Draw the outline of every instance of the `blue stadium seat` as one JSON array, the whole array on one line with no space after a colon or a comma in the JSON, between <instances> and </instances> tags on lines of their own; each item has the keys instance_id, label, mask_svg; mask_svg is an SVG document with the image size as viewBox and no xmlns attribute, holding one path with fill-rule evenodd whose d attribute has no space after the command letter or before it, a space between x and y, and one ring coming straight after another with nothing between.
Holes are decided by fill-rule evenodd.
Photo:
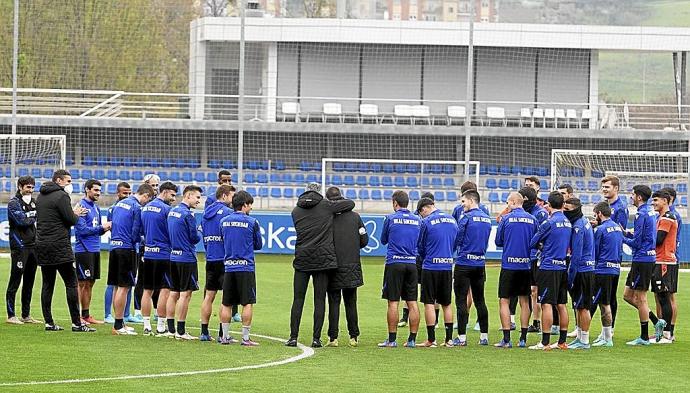
<instances>
[{"instance_id":1,"label":"blue stadium seat","mask_svg":"<svg viewBox=\"0 0 690 393\"><path fill-rule=\"evenodd\" d=\"M593 180L589 180L587 184L587 190L590 191L594 192L599 190L599 186L598 182Z\"/></svg>"},{"instance_id":2,"label":"blue stadium seat","mask_svg":"<svg viewBox=\"0 0 690 393\"><path fill-rule=\"evenodd\" d=\"M143 172L138 170L131 172L132 180L137 181L142 181L143 179ZM192 175L190 171L189 176L189 180L187 180L183 177L184 180L187 181L192 181ZM83 171L82 174L83 175L84 175Z\"/></svg>"},{"instance_id":3,"label":"blue stadium seat","mask_svg":"<svg viewBox=\"0 0 690 393\"><path fill-rule=\"evenodd\" d=\"M535 170L537 176L544 177L548 175L548 169L544 167L536 167Z\"/></svg>"},{"instance_id":4,"label":"blue stadium seat","mask_svg":"<svg viewBox=\"0 0 690 393\"><path fill-rule=\"evenodd\" d=\"M267 198L269 195L269 191L268 187L260 187L259 190L259 197L263 198Z\"/></svg>"},{"instance_id":5,"label":"blue stadium seat","mask_svg":"<svg viewBox=\"0 0 690 393\"><path fill-rule=\"evenodd\" d=\"M422 180L421 185L425 188L429 187L431 183L431 181L429 177L427 176L425 177L423 177Z\"/></svg>"},{"instance_id":6,"label":"blue stadium seat","mask_svg":"<svg viewBox=\"0 0 690 393\"><path fill-rule=\"evenodd\" d=\"M249 173L249 172L244 174L244 182L247 183L255 183L257 182L253 173Z\"/></svg>"},{"instance_id":7,"label":"blue stadium seat","mask_svg":"<svg viewBox=\"0 0 690 393\"><path fill-rule=\"evenodd\" d=\"M521 166L511 166L511 169L510 174L514 176L517 176L521 174L522 168Z\"/></svg>"},{"instance_id":8,"label":"blue stadium seat","mask_svg":"<svg viewBox=\"0 0 690 393\"><path fill-rule=\"evenodd\" d=\"M487 175L488 174L488 170L486 166L481 166L480 164L480 175L483 176Z\"/></svg>"},{"instance_id":9,"label":"blue stadium seat","mask_svg":"<svg viewBox=\"0 0 690 393\"><path fill-rule=\"evenodd\" d=\"M434 174L440 174L443 172L443 168L441 164L430 164L432 165L425 166L425 173Z\"/></svg>"},{"instance_id":10,"label":"blue stadium seat","mask_svg":"<svg viewBox=\"0 0 690 393\"><path fill-rule=\"evenodd\" d=\"M22 168L18 168L17 173L18 171L18 176L20 177L24 176L28 176L29 174L30 173L28 168L20 167Z\"/></svg>"},{"instance_id":11,"label":"blue stadium seat","mask_svg":"<svg viewBox=\"0 0 690 393\"><path fill-rule=\"evenodd\" d=\"M263 169L262 166L262 162L260 161L252 160L254 161L249 161L245 163L247 169L250 170L258 170Z\"/></svg>"},{"instance_id":12,"label":"blue stadium seat","mask_svg":"<svg viewBox=\"0 0 690 393\"><path fill-rule=\"evenodd\" d=\"M284 183L284 174L280 173L271 173L270 178L270 182L271 184L280 183Z\"/></svg>"},{"instance_id":13,"label":"blue stadium seat","mask_svg":"<svg viewBox=\"0 0 690 393\"><path fill-rule=\"evenodd\" d=\"M593 178L597 178L597 179L605 177L604 176L604 172L592 170L591 175Z\"/></svg>"},{"instance_id":14,"label":"blue stadium seat","mask_svg":"<svg viewBox=\"0 0 690 393\"><path fill-rule=\"evenodd\" d=\"M220 169L221 167L221 161L216 159L210 159L208 162L208 167L212 169Z\"/></svg>"},{"instance_id":15,"label":"blue stadium seat","mask_svg":"<svg viewBox=\"0 0 690 393\"><path fill-rule=\"evenodd\" d=\"M300 170L304 172L309 171L311 171L313 168L311 162L305 161L301 161L299 167ZM334 170L338 171L337 170L336 167L338 167L340 163L335 163L333 164Z\"/></svg>"},{"instance_id":16,"label":"blue stadium seat","mask_svg":"<svg viewBox=\"0 0 690 393\"><path fill-rule=\"evenodd\" d=\"M418 190L414 190L409 193L409 198L414 201L419 200L420 198L420 194Z\"/></svg>"},{"instance_id":17,"label":"blue stadium seat","mask_svg":"<svg viewBox=\"0 0 690 393\"><path fill-rule=\"evenodd\" d=\"M117 179L117 171L113 169L108 169L105 176L106 179L113 180Z\"/></svg>"},{"instance_id":18,"label":"blue stadium seat","mask_svg":"<svg viewBox=\"0 0 690 393\"><path fill-rule=\"evenodd\" d=\"M581 192L586 190L585 182L582 180L576 180L574 185L575 190Z\"/></svg>"},{"instance_id":19,"label":"blue stadium seat","mask_svg":"<svg viewBox=\"0 0 690 393\"><path fill-rule=\"evenodd\" d=\"M584 177L584 170L581 168L574 168L572 173L574 177Z\"/></svg>"},{"instance_id":20,"label":"blue stadium seat","mask_svg":"<svg viewBox=\"0 0 690 393\"><path fill-rule=\"evenodd\" d=\"M344 165L344 170L347 172L353 172L357 171L357 164L352 162L346 162Z\"/></svg>"},{"instance_id":21,"label":"blue stadium seat","mask_svg":"<svg viewBox=\"0 0 690 393\"><path fill-rule=\"evenodd\" d=\"M283 176L283 182L286 183L290 183L294 182L293 174L291 173L284 173Z\"/></svg>"},{"instance_id":22,"label":"blue stadium seat","mask_svg":"<svg viewBox=\"0 0 690 393\"><path fill-rule=\"evenodd\" d=\"M73 193L76 194L80 194L82 191L82 184L77 182L75 183L73 183Z\"/></svg>"},{"instance_id":23,"label":"blue stadium seat","mask_svg":"<svg viewBox=\"0 0 690 393\"><path fill-rule=\"evenodd\" d=\"M151 158L150 162L150 166L154 168L158 168L161 166L162 160L158 158Z\"/></svg>"},{"instance_id":24,"label":"blue stadium seat","mask_svg":"<svg viewBox=\"0 0 690 393\"><path fill-rule=\"evenodd\" d=\"M379 176L375 176L377 175L373 176L370 176L369 179L369 186L373 187L377 187L381 184Z\"/></svg>"},{"instance_id":25,"label":"blue stadium seat","mask_svg":"<svg viewBox=\"0 0 690 393\"><path fill-rule=\"evenodd\" d=\"M254 186L250 187L246 187L246 189L245 189L248 193L254 197L257 197L257 191L256 187L252 187Z\"/></svg>"},{"instance_id":26,"label":"blue stadium seat","mask_svg":"<svg viewBox=\"0 0 690 393\"><path fill-rule=\"evenodd\" d=\"M375 189L371 191L370 199L371 198L372 200L379 201L383 199L383 198L381 190Z\"/></svg>"},{"instance_id":27,"label":"blue stadium seat","mask_svg":"<svg viewBox=\"0 0 690 393\"><path fill-rule=\"evenodd\" d=\"M406 186L410 188L415 188L419 186L418 178L413 176L410 176L406 178Z\"/></svg>"},{"instance_id":28,"label":"blue stadium seat","mask_svg":"<svg viewBox=\"0 0 690 393\"><path fill-rule=\"evenodd\" d=\"M278 187L272 187L270 190L270 194L271 198L281 198L282 196L282 189Z\"/></svg>"},{"instance_id":29,"label":"blue stadium seat","mask_svg":"<svg viewBox=\"0 0 690 393\"><path fill-rule=\"evenodd\" d=\"M7 193L11 192L12 188L12 182L10 181L5 181L3 182L2 183L3 187L2 188L2 192L7 192Z\"/></svg>"},{"instance_id":30,"label":"blue stadium seat","mask_svg":"<svg viewBox=\"0 0 690 393\"><path fill-rule=\"evenodd\" d=\"M510 184L508 179L502 178L500 178L498 184L498 188L501 189L505 190L506 189L510 189Z\"/></svg>"},{"instance_id":31,"label":"blue stadium seat","mask_svg":"<svg viewBox=\"0 0 690 393\"><path fill-rule=\"evenodd\" d=\"M308 174L305 179L307 183L313 182L317 182L320 183L320 176L316 175L318 174Z\"/></svg>"},{"instance_id":32,"label":"blue stadium seat","mask_svg":"<svg viewBox=\"0 0 690 393\"><path fill-rule=\"evenodd\" d=\"M543 200L546 201L548 200L548 195L550 194L546 193L540 193L538 197Z\"/></svg>"},{"instance_id":33,"label":"blue stadium seat","mask_svg":"<svg viewBox=\"0 0 690 393\"><path fill-rule=\"evenodd\" d=\"M195 172L194 175L194 181L200 183L202 183L206 181L206 173L204 172Z\"/></svg>"},{"instance_id":34,"label":"blue stadium seat","mask_svg":"<svg viewBox=\"0 0 690 393\"><path fill-rule=\"evenodd\" d=\"M341 172L345 171L345 164L342 162L335 162L332 164L332 168L334 172ZM312 167L305 162L302 162L300 168L302 171L310 170L305 168L310 167Z\"/></svg>"},{"instance_id":35,"label":"blue stadium seat","mask_svg":"<svg viewBox=\"0 0 690 393\"><path fill-rule=\"evenodd\" d=\"M446 197L447 201L451 202L455 202L459 199L458 198L457 192L453 191L449 191L446 193Z\"/></svg>"},{"instance_id":36,"label":"blue stadium seat","mask_svg":"<svg viewBox=\"0 0 690 393\"><path fill-rule=\"evenodd\" d=\"M497 189L498 186L495 178L489 178L487 179L485 184L486 188L491 189Z\"/></svg>"},{"instance_id":37,"label":"blue stadium seat","mask_svg":"<svg viewBox=\"0 0 690 393\"><path fill-rule=\"evenodd\" d=\"M510 167L506 165L502 165L499 169L499 174L502 175L507 176L511 174L511 169Z\"/></svg>"},{"instance_id":38,"label":"blue stadium seat","mask_svg":"<svg viewBox=\"0 0 690 393\"><path fill-rule=\"evenodd\" d=\"M294 189L290 187L283 189L283 197L286 198L294 198Z\"/></svg>"},{"instance_id":39,"label":"blue stadium seat","mask_svg":"<svg viewBox=\"0 0 690 393\"><path fill-rule=\"evenodd\" d=\"M355 184L358 186L366 186L368 185L368 181L367 176L361 175L360 175L356 177L356 179Z\"/></svg>"},{"instance_id":40,"label":"blue stadium seat","mask_svg":"<svg viewBox=\"0 0 690 393\"><path fill-rule=\"evenodd\" d=\"M358 164L357 170L360 172L366 173L370 171L370 167L368 163L364 162Z\"/></svg>"},{"instance_id":41,"label":"blue stadium seat","mask_svg":"<svg viewBox=\"0 0 690 393\"><path fill-rule=\"evenodd\" d=\"M130 171L128 170L120 170L119 172L118 170L118 174L117 178L122 181L125 181L130 180L131 176L130 175ZM179 178L178 179L179 181Z\"/></svg>"},{"instance_id":42,"label":"blue stadium seat","mask_svg":"<svg viewBox=\"0 0 690 393\"><path fill-rule=\"evenodd\" d=\"M521 168L521 175L526 176L530 176L534 174L534 168L531 166L525 166Z\"/></svg>"},{"instance_id":43,"label":"blue stadium seat","mask_svg":"<svg viewBox=\"0 0 690 393\"><path fill-rule=\"evenodd\" d=\"M282 171L286 169L286 165L284 161L279 160L271 163L272 164L272 168L270 169L276 169L274 170Z\"/></svg>"},{"instance_id":44,"label":"blue stadium seat","mask_svg":"<svg viewBox=\"0 0 690 393\"><path fill-rule=\"evenodd\" d=\"M357 194L355 190L353 189L347 189L345 193L345 198L350 199L352 200L357 199Z\"/></svg>"},{"instance_id":45,"label":"blue stadium seat","mask_svg":"<svg viewBox=\"0 0 690 393\"><path fill-rule=\"evenodd\" d=\"M510 193L508 192L503 192L500 197L500 201L503 202L507 201L508 198Z\"/></svg>"},{"instance_id":46,"label":"blue stadium seat","mask_svg":"<svg viewBox=\"0 0 690 393\"><path fill-rule=\"evenodd\" d=\"M378 163L372 163L370 166L370 171L374 173L380 173L382 170L382 165Z\"/></svg>"},{"instance_id":47,"label":"blue stadium seat","mask_svg":"<svg viewBox=\"0 0 690 393\"><path fill-rule=\"evenodd\" d=\"M84 158L83 156L82 164L85 166L92 166L96 165L96 161L95 161L94 157L90 156L85 156Z\"/></svg>"},{"instance_id":48,"label":"blue stadium seat","mask_svg":"<svg viewBox=\"0 0 690 393\"><path fill-rule=\"evenodd\" d=\"M161 166L165 168L172 168L174 165L172 160L168 158L165 158L161 160Z\"/></svg>"},{"instance_id":49,"label":"blue stadium seat","mask_svg":"<svg viewBox=\"0 0 690 393\"><path fill-rule=\"evenodd\" d=\"M657 191L661 189L662 188L662 184L656 183L654 184L652 184L651 187L652 191Z\"/></svg>"},{"instance_id":50,"label":"blue stadium seat","mask_svg":"<svg viewBox=\"0 0 690 393\"><path fill-rule=\"evenodd\" d=\"M169 180L169 181L174 182L179 182L181 178L180 172L178 171L170 171Z\"/></svg>"},{"instance_id":51,"label":"blue stadium seat","mask_svg":"<svg viewBox=\"0 0 690 393\"><path fill-rule=\"evenodd\" d=\"M494 176L498 175L498 170L497 166L493 165L489 165L487 168L487 173L488 175L492 175Z\"/></svg>"},{"instance_id":52,"label":"blue stadium seat","mask_svg":"<svg viewBox=\"0 0 690 393\"><path fill-rule=\"evenodd\" d=\"M196 169L201 168L201 160L199 159L189 159L188 161L190 169L191 168L192 168Z\"/></svg>"},{"instance_id":53,"label":"blue stadium seat","mask_svg":"<svg viewBox=\"0 0 690 393\"><path fill-rule=\"evenodd\" d=\"M549 183L548 181L544 179L540 179L540 189L543 190L548 190L549 188Z\"/></svg>"},{"instance_id":54,"label":"blue stadium seat","mask_svg":"<svg viewBox=\"0 0 690 393\"><path fill-rule=\"evenodd\" d=\"M687 184L678 184L676 188L677 193L687 193L688 187L687 189Z\"/></svg>"},{"instance_id":55,"label":"blue stadium seat","mask_svg":"<svg viewBox=\"0 0 690 393\"><path fill-rule=\"evenodd\" d=\"M391 190L384 190L383 195L383 199L386 200L391 200L393 193L393 191Z\"/></svg>"},{"instance_id":56,"label":"blue stadium seat","mask_svg":"<svg viewBox=\"0 0 690 393\"><path fill-rule=\"evenodd\" d=\"M354 176L350 175L345 175L343 178L343 185L350 186L354 186L355 182L354 181Z\"/></svg>"},{"instance_id":57,"label":"blue stadium seat","mask_svg":"<svg viewBox=\"0 0 690 393\"><path fill-rule=\"evenodd\" d=\"M404 164L394 164L395 172L401 174L406 172L406 165Z\"/></svg>"},{"instance_id":58,"label":"blue stadium seat","mask_svg":"<svg viewBox=\"0 0 690 393\"><path fill-rule=\"evenodd\" d=\"M455 167L454 165L450 164L446 164L444 165L442 170L444 174L453 174L456 172Z\"/></svg>"},{"instance_id":59,"label":"blue stadium seat","mask_svg":"<svg viewBox=\"0 0 690 393\"><path fill-rule=\"evenodd\" d=\"M409 163L406 167L406 172L411 173L419 173L420 171L420 166L417 164L413 163Z\"/></svg>"},{"instance_id":60,"label":"blue stadium seat","mask_svg":"<svg viewBox=\"0 0 690 393\"><path fill-rule=\"evenodd\" d=\"M236 169L237 166L236 166L234 161L230 160L222 160L221 163L223 169L228 169L226 170L232 169Z\"/></svg>"},{"instance_id":61,"label":"blue stadium seat","mask_svg":"<svg viewBox=\"0 0 690 393\"><path fill-rule=\"evenodd\" d=\"M66 166L73 166L75 164L75 160L74 157L70 156L66 156L66 161L65 159Z\"/></svg>"},{"instance_id":62,"label":"blue stadium seat","mask_svg":"<svg viewBox=\"0 0 690 393\"><path fill-rule=\"evenodd\" d=\"M81 179L87 180L93 178L93 175L91 170L89 169L83 169L81 172Z\"/></svg>"},{"instance_id":63,"label":"blue stadium seat","mask_svg":"<svg viewBox=\"0 0 690 393\"><path fill-rule=\"evenodd\" d=\"M683 206L687 206L687 202L688 202L687 196L681 196L680 200L680 204Z\"/></svg>"},{"instance_id":64,"label":"blue stadium seat","mask_svg":"<svg viewBox=\"0 0 690 393\"><path fill-rule=\"evenodd\" d=\"M441 187L443 183L443 179L439 177L432 177L431 180L431 186L436 188L440 188Z\"/></svg>"},{"instance_id":65,"label":"blue stadium seat","mask_svg":"<svg viewBox=\"0 0 690 393\"><path fill-rule=\"evenodd\" d=\"M393 181L391 177L389 176L383 176L381 179L381 185L384 187L392 187L393 185Z\"/></svg>"},{"instance_id":66,"label":"blue stadium seat","mask_svg":"<svg viewBox=\"0 0 690 393\"><path fill-rule=\"evenodd\" d=\"M207 172L205 177L205 181L212 183L216 183L218 178L217 173L209 171L210 172Z\"/></svg>"},{"instance_id":67,"label":"blue stadium seat","mask_svg":"<svg viewBox=\"0 0 690 393\"><path fill-rule=\"evenodd\" d=\"M582 204L589 204L590 202L590 198L588 194L584 194L580 195L580 200Z\"/></svg>"},{"instance_id":68,"label":"blue stadium seat","mask_svg":"<svg viewBox=\"0 0 690 393\"><path fill-rule=\"evenodd\" d=\"M370 198L370 194L368 189L360 189L358 193L358 198L361 200L369 200Z\"/></svg>"},{"instance_id":69,"label":"blue stadium seat","mask_svg":"<svg viewBox=\"0 0 690 393\"><path fill-rule=\"evenodd\" d=\"M108 183L105 188L106 188L106 193L110 195L115 195L117 192L117 184L115 183Z\"/></svg>"},{"instance_id":70,"label":"blue stadium seat","mask_svg":"<svg viewBox=\"0 0 690 393\"><path fill-rule=\"evenodd\" d=\"M445 193L442 191L436 191L432 194L434 194L434 198L435 202L444 202L445 200Z\"/></svg>"},{"instance_id":71,"label":"blue stadium seat","mask_svg":"<svg viewBox=\"0 0 690 393\"><path fill-rule=\"evenodd\" d=\"M384 173L390 174L394 172L394 168L393 164L383 164L382 167L383 174Z\"/></svg>"},{"instance_id":72,"label":"blue stadium seat","mask_svg":"<svg viewBox=\"0 0 690 393\"><path fill-rule=\"evenodd\" d=\"M343 185L343 179L341 175L339 175L334 174L331 178L331 184L336 185L336 186Z\"/></svg>"},{"instance_id":73,"label":"blue stadium seat","mask_svg":"<svg viewBox=\"0 0 690 393\"><path fill-rule=\"evenodd\" d=\"M267 174L263 172L259 172L256 177L256 181L261 184L267 184L269 179Z\"/></svg>"},{"instance_id":74,"label":"blue stadium seat","mask_svg":"<svg viewBox=\"0 0 690 393\"><path fill-rule=\"evenodd\" d=\"M393 180L393 183L395 187L405 187L405 178L402 176L395 176Z\"/></svg>"},{"instance_id":75,"label":"blue stadium seat","mask_svg":"<svg viewBox=\"0 0 690 393\"><path fill-rule=\"evenodd\" d=\"M187 161L184 159L176 159L173 165L178 168L183 168L187 167Z\"/></svg>"},{"instance_id":76,"label":"blue stadium seat","mask_svg":"<svg viewBox=\"0 0 690 393\"><path fill-rule=\"evenodd\" d=\"M591 198L591 203L595 204L601 202L602 200L602 196L599 194L593 194Z\"/></svg>"},{"instance_id":77,"label":"blue stadium seat","mask_svg":"<svg viewBox=\"0 0 690 393\"><path fill-rule=\"evenodd\" d=\"M305 178L304 174L300 173L296 173L294 177L294 182L300 184L305 184Z\"/></svg>"},{"instance_id":78,"label":"blue stadium seat","mask_svg":"<svg viewBox=\"0 0 690 393\"><path fill-rule=\"evenodd\" d=\"M32 168L30 174L31 172L31 175L34 179L42 177L41 176L42 172L40 168Z\"/></svg>"},{"instance_id":79,"label":"blue stadium seat","mask_svg":"<svg viewBox=\"0 0 690 393\"><path fill-rule=\"evenodd\" d=\"M455 180L452 178L444 178L443 181L443 186L449 188L455 187Z\"/></svg>"},{"instance_id":80,"label":"blue stadium seat","mask_svg":"<svg viewBox=\"0 0 690 393\"><path fill-rule=\"evenodd\" d=\"M101 180L105 179L105 171L102 169L98 169L94 170L94 178L98 180Z\"/></svg>"},{"instance_id":81,"label":"blue stadium seat","mask_svg":"<svg viewBox=\"0 0 690 393\"><path fill-rule=\"evenodd\" d=\"M514 190L519 190L520 188L520 181L516 179L512 179L510 184L510 188Z\"/></svg>"},{"instance_id":82,"label":"blue stadium seat","mask_svg":"<svg viewBox=\"0 0 690 393\"><path fill-rule=\"evenodd\" d=\"M184 171L186 172L182 172L182 181L185 182L192 182L193 180L193 174L192 172ZM133 172L133 173L134 174L136 171Z\"/></svg>"},{"instance_id":83,"label":"blue stadium seat","mask_svg":"<svg viewBox=\"0 0 690 393\"><path fill-rule=\"evenodd\" d=\"M53 170L51 169L44 169L43 172L42 177L47 179L51 179L52 177ZM9 171L9 167L7 170ZM8 173L9 175L9 172Z\"/></svg>"}]
</instances>

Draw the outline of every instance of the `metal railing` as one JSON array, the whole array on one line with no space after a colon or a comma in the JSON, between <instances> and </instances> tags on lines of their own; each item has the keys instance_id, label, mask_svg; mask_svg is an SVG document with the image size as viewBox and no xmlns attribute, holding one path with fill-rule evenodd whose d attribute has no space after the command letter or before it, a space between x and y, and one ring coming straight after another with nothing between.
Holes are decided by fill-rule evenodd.
<instances>
[{"instance_id":1,"label":"metal railing","mask_svg":"<svg viewBox=\"0 0 690 393\"><path fill-rule=\"evenodd\" d=\"M601 103L594 105L582 102L473 101L468 117L464 100L421 100L417 98L392 99L386 98L313 97L269 96L246 95L244 101L244 120L274 122L323 122L429 125L464 125L468 118L472 126L499 126L557 128L642 129L649 130L686 130L690 125L690 105L654 104ZM18 90L17 109L18 115L136 118L215 120L238 120L238 95L233 95L154 93L141 93L105 90L79 90L22 88ZM0 88L0 115L11 114L12 100L11 88ZM374 109L374 114L364 112L359 104L369 104L369 110Z\"/></svg>"}]
</instances>

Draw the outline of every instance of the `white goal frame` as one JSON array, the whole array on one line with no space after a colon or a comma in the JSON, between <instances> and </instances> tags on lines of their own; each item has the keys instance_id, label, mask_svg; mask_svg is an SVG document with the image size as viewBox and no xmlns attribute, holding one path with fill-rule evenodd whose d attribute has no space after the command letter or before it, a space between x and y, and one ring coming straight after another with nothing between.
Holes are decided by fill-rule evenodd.
<instances>
[{"instance_id":1,"label":"white goal frame","mask_svg":"<svg viewBox=\"0 0 690 393\"><path fill-rule=\"evenodd\" d=\"M557 182L557 157L560 155L578 156L619 157L636 157L640 158L651 157L666 157L686 159L688 163L688 173L684 172L680 173L676 172L632 172L609 170L603 170L604 174L608 174L623 176L645 176L674 177L686 178L688 190L687 195L690 205L690 152L647 151L622 151L600 150L581 150L559 149L552 149L551 160L551 174L550 179L553 190L558 186ZM690 208L687 212L690 213Z\"/></svg>"},{"instance_id":2,"label":"white goal frame","mask_svg":"<svg viewBox=\"0 0 690 393\"><path fill-rule=\"evenodd\" d=\"M16 141L35 140L41 141L54 140L58 141L60 148L60 155L58 165L59 168L65 168L66 162L66 135L46 135L24 134L0 134L0 142L10 141L11 145L10 160L12 190L14 190L16 186L16 168L17 164L16 149Z\"/></svg>"},{"instance_id":3,"label":"white goal frame","mask_svg":"<svg viewBox=\"0 0 690 393\"><path fill-rule=\"evenodd\" d=\"M385 159L366 159L344 158L322 158L321 181L322 190L326 190L326 169L328 163L342 162L343 163L363 163L398 164L419 164L421 165L419 174L417 174L420 179L424 176L423 169L424 165L442 165L446 164L455 165L464 165L475 166L474 181L478 188L479 186L479 179L480 161L449 160L407 160ZM465 179L465 169L463 172L457 174ZM420 182L420 190L421 188L421 180Z\"/></svg>"}]
</instances>

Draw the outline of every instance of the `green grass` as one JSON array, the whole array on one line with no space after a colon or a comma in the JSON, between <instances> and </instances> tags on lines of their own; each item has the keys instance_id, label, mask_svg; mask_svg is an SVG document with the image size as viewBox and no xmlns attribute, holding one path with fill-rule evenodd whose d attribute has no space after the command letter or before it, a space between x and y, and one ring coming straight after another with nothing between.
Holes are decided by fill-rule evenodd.
<instances>
[{"instance_id":1,"label":"green grass","mask_svg":"<svg viewBox=\"0 0 690 393\"><path fill-rule=\"evenodd\" d=\"M636 312L624 303L620 306L614 349L542 353L520 349L502 350L477 346L478 332L469 331L470 347L448 349L378 349L375 344L386 337L385 316L386 303L379 298L383 266L381 258L368 258L364 260L365 285L359 291L360 347L325 348L317 350L315 356L291 364L262 369L165 378L19 387L0 387L0 391L47 392L80 389L107 391L182 391L187 388L200 392L231 391L329 392L338 391L397 391L422 390L425 385L439 391L533 391L540 390L616 391L659 390L682 391L690 386L690 371L687 366L690 344L687 338L687 304L690 292L681 277L681 291L678 295L681 311L677 331L678 342L670 346L626 347L623 343L639 334ZM283 347L281 343L260 339L261 347L220 346L214 343L184 342L147 337L112 337L104 326L95 334L79 334L68 332L47 333L41 326L11 326L1 323L0 328L1 366L0 382L41 381L211 369L254 364L287 358L301 353L297 349ZM289 330L289 310L291 303L292 270L290 257L261 255L257 259L258 300L253 325L253 332L278 337L287 337ZM498 268L489 267L486 293L489 300L491 343L499 340L496 292ZM68 326L63 286L57 285L54 300L54 316ZM312 308L309 298L305 307L301 333L302 343L311 336ZM97 281L92 308L97 317L101 318L104 281ZM201 292L196 292L192 300L189 324L197 327ZM35 290L33 314L40 318L39 277ZM8 277L9 263L0 259L0 277ZM341 319L341 338L346 339L344 315ZM594 338L599 332L598 320L591 334ZM529 335L530 344L536 342L537 335ZM401 329L400 335L404 338L408 330ZM423 329L418 340L426 338ZM211 326L218 325L214 315Z\"/></svg>"},{"instance_id":2,"label":"green grass","mask_svg":"<svg viewBox=\"0 0 690 393\"><path fill-rule=\"evenodd\" d=\"M672 56L670 52L652 53L604 51L600 53L599 64L600 77L599 82L599 91L602 98L610 102L616 102L643 103L643 90L646 89L644 103L672 103L674 99L674 82ZM686 0L677 1L664 0L648 1L646 5L646 13L647 17L641 24L645 26L676 27L690 27L690 1Z\"/></svg>"}]
</instances>

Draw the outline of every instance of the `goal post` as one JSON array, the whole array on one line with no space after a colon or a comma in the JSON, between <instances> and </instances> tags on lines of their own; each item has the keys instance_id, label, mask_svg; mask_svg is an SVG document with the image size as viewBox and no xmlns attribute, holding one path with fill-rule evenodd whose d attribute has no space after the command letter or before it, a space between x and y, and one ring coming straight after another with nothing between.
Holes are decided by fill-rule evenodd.
<instances>
[{"instance_id":1,"label":"goal post","mask_svg":"<svg viewBox=\"0 0 690 393\"><path fill-rule=\"evenodd\" d=\"M605 175L615 175L621 179L621 192L629 191L627 186L633 184L646 184L655 189L667 186L671 186L675 188L678 194L678 205L682 200L682 196L690 200L690 152L650 151L629 151L553 149L551 157L551 183L554 190L568 179L575 178L599 181Z\"/></svg>"},{"instance_id":2,"label":"goal post","mask_svg":"<svg viewBox=\"0 0 690 393\"><path fill-rule=\"evenodd\" d=\"M5 170L0 173L0 177L10 181L12 190L16 189L17 167L37 168L46 169L50 168L54 169L65 168L66 162L66 135L44 135L0 134L0 167L9 169L9 171ZM0 187L1 190L6 187Z\"/></svg>"},{"instance_id":3,"label":"goal post","mask_svg":"<svg viewBox=\"0 0 690 393\"><path fill-rule=\"evenodd\" d=\"M397 189L416 191L420 194L425 191L436 192L453 192L457 194L461 185L465 180L465 168L468 167L471 178L479 187L480 161L446 160L410 160L376 159L334 158L323 158L321 168L321 185L324 192L330 186L346 187L358 189L379 190L383 193ZM336 181L339 175L345 182ZM374 182L372 177L378 178ZM386 176L390 181L385 181ZM349 183L346 177L350 177Z\"/></svg>"}]
</instances>

